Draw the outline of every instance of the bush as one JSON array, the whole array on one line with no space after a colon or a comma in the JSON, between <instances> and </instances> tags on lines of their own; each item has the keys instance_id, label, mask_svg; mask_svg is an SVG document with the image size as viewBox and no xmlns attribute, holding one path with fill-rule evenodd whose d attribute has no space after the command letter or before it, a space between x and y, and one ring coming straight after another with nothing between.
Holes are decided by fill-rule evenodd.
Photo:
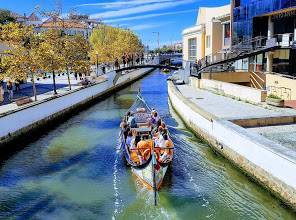
<instances>
[{"instance_id":1,"label":"bush","mask_svg":"<svg viewBox=\"0 0 296 220\"><path fill-rule=\"evenodd\" d=\"M269 96L268 94L268 98L276 99L280 99L281 101L282 98L274 94L270 94Z\"/></svg>"}]
</instances>

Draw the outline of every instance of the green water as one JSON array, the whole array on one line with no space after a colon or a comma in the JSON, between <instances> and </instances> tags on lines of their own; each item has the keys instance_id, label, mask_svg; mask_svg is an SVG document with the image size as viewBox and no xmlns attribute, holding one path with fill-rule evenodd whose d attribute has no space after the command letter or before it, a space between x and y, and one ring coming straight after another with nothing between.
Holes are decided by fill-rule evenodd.
<instances>
[{"instance_id":1,"label":"green water","mask_svg":"<svg viewBox=\"0 0 296 220\"><path fill-rule=\"evenodd\" d=\"M187 130L169 106L165 76L156 71L147 77L88 109L78 114L42 136L36 141L26 146L7 160L2 162L0 173L0 219L136 219L274 219L296 219L296 215L284 206L267 192L247 178L220 156L214 154L211 149ZM170 132L176 147L175 158L167 174L162 188L158 196L159 203L158 207L153 207L153 193L147 190L132 176L129 168L124 165L121 151L116 148L119 129L120 119L132 103L140 86L143 94L149 104L158 110L169 126Z\"/></svg>"}]
</instances>

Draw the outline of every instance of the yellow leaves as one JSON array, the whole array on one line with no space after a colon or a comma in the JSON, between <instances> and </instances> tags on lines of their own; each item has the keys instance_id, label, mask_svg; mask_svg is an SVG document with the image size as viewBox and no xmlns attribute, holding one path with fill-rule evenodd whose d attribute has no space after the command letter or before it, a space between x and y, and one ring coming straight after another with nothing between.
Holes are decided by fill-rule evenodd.
<instances>
[{"instance_id":1,"label":"yellow leaves","mask_svg":"<svg viewBox=\"0 0 296 220\"><path fill-rule=\"evenodd\" d=\"M74 70L76 68L77 70L77 67L74 68L74 66L79 66L80 61L83 61L83 66L87 65L90 66L90 64L88 60L88 53L90 49L89 43L85 40L83 36L79 35L74 35L76 36L66 36L63 38L63 42L64 46L62 52L62 54L65 58L65 62L64 64L66 69L70 71Z\"/></svg>"},{"instance_id":2,"label":"yellow leaves","mask_svg":"<svg viewBox=\"0 0 296 220\"><path fill-rule=\"evenodd\" d=\"M92 51L90 55L93 63L95 63L97 54L98 54L98 58L99 62L113 62L117 57L119 60L124 53L128 54L132 54L136 53L141 52L143 48L141 42L137 36L131 31L113 27L102 24L97 28L93 32L90 38L90 40L92 47Z\"/></svg>"}]
</instances>

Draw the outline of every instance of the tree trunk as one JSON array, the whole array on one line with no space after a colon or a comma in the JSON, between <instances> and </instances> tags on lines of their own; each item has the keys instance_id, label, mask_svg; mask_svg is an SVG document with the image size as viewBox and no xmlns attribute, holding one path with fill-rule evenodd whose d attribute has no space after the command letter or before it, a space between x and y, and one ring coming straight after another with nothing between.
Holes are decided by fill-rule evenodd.
<instances>
[{"instance_id":1,"label":"tree trunk","mask_svg":"<svg viewBox=\"0 0 296 220\"><path fill-rule=\"evenodd\" d=\"M71 83L70 78L69 69L67 67L67 76L68 80L69 90L71 90Z\"/></svg>"},{"instance_id":2,"label":"tree trunk","mask_svg":"<svg viewBox=\"0 0 296 220\"><path fill-rule=\"evenodd\" d=\"M31 72L32 82L33 92L34 100L37 101L37 97L36 86L33 72Z\"/></svg>"},{"instance_id":3,"label":"tree trunk","mask_svg":"<svg viewBox=\"0 0 296 220\"><path fill-rule=\"evenodd\" d=\"M56 84L55 75L55 71L54 70L52 71L53 77L53 83L54 93L55 95L58 94L56 88Z\"/></svg>"}]
</instances>

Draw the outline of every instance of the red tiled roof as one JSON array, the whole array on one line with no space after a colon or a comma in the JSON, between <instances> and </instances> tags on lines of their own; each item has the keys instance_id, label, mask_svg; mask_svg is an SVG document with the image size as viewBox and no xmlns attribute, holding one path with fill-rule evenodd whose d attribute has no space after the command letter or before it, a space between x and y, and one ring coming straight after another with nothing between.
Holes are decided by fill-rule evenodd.
<instances>
[{"instance_id":1,"label":"red tiled roof","mask_svg":"<svg viewBox=\"0 0 296 220\"><path fill-rule=\"evenodd\" d=\"M42 28L77 28L84 29L88 27L87 24L82 23L78 21L64 20L64 21L61 19L55 19L55 21L51 20L48 20L44 22L44 23L39 26Z\"/></svg>"}]
</instances>

